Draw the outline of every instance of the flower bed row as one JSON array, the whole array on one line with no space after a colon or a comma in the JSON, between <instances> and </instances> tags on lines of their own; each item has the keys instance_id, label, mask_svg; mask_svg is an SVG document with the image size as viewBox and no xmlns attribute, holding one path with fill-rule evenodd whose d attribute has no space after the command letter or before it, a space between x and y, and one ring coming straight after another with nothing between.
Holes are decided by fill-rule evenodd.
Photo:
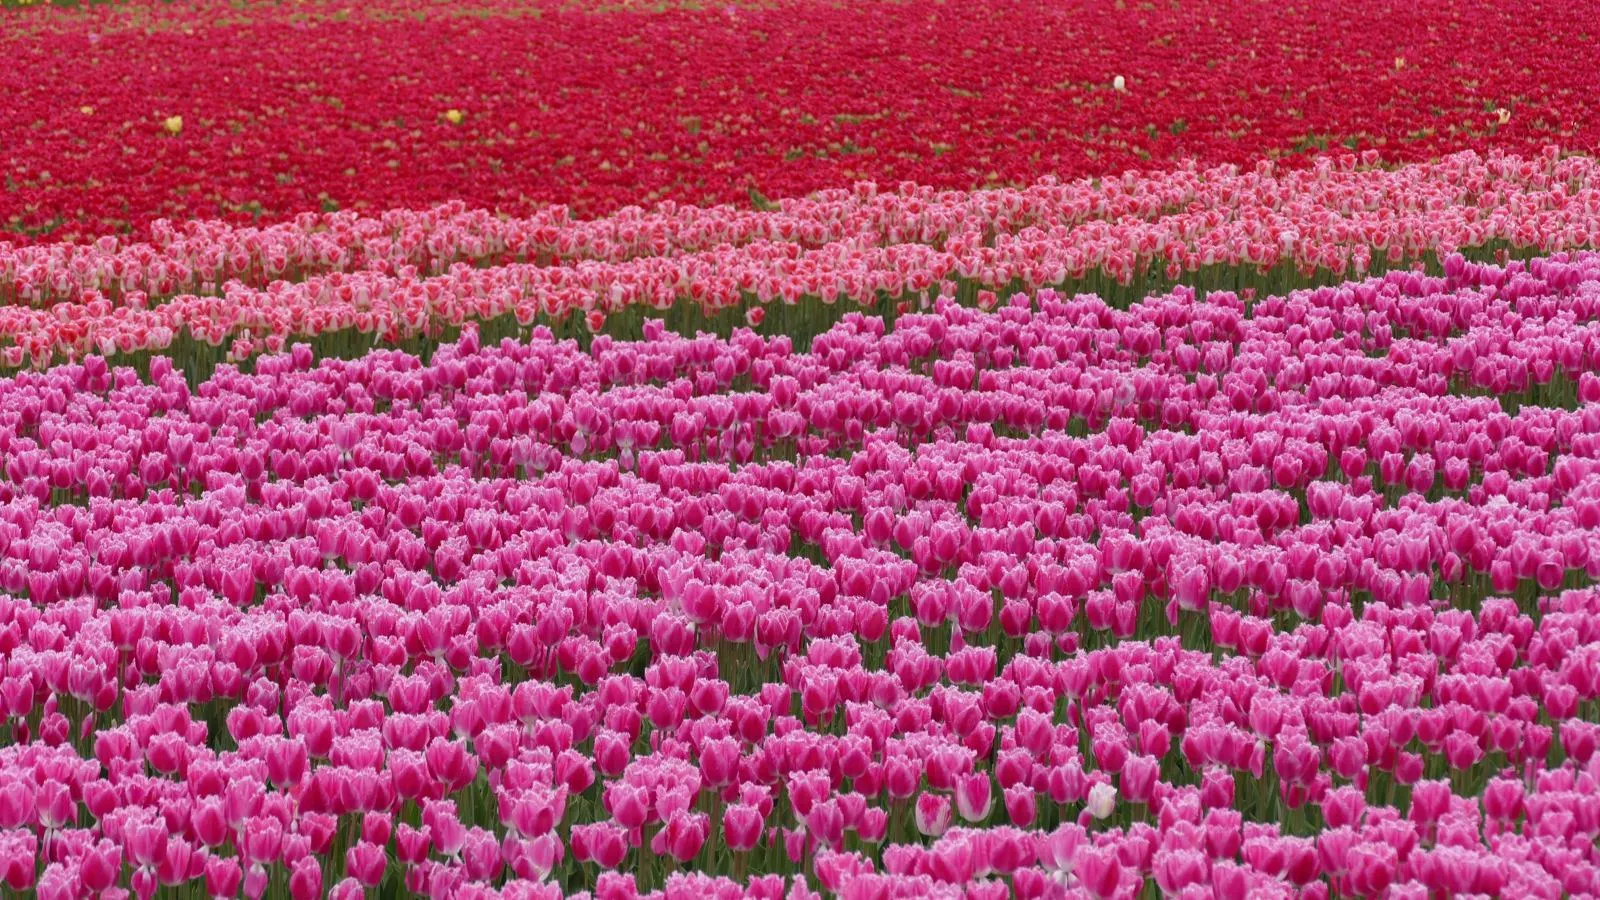
<instances>
[{"instance_id":1,"label":"flower bed row","mask_svg":"<svg viewBox=\"0 0 1600 900\"><path fill-rule=\"evenodd\" d=\"M105 234L148 236L156 219L272 222L335 207L373 214L452 201L523 216L548 203L567 204L587 217L662 199L704 205L800 195L861 180L910 181L959 190L1144 168L1276 158L1309 161L1322 151L1373 150L1397 162L1492 146L1531 154L1550 143L1589 152L1600 140L1588 93L1599 50L1579 23L1594 18L1593 1L1387 0L1357 8L1324 0L1278 9L1247 0L1129 9L1119 0L1073 4L989 0L907 16L896 6L790 1L730 4L396 0L215 5L138 2L8 11L0 55L12 61L0 78L8 102L0 110L0 226L20 241L93 240ZM1206 53L1195 53L1189 37L1207 35Z\"/></svg>"},{"instance_id":2,"label":"flower bed row","mask_svg":"<svg viewBox=\"0 0 1600 900\"><path fill-rule=\"evenodd\" d=\"M1393 169L1374 164L1374 155L1325 157L1305 170L1279 166L1188 168L976 191L945 191L905 184L886 189L870 182L781 201L768 210L664 204L648 210L633 206L598 219L577 219L563 206L522 217L499 216L458 202L431 210L392 210L371 217L353 213L309 214L269 226L236 226L223 221L157 222L147 243L106 236L87 244L0 245L0 296L9 305L42 306L104 297L116 302L135 294L155 303L178 294L214 294L231 281L253 288L337 273L440 275L459 263L488 266L511 262L566 266L588 261L619 265L648 258L688 256L755 245L794 244L803 252L839 244L862 250L914 243L952 251L959 266L996 270L1046 264L1077 275L1099 269L1122 281L1155 265L1187 272L1214 265L1367 271L1374 259L1396 262L1493 243L1556 250L1591 244L1600 228L1594 160L1549 149L1537 156L1465 153ZM786 293L768 290L757 297L769 301Z\"/></svg>"}]
</instances>

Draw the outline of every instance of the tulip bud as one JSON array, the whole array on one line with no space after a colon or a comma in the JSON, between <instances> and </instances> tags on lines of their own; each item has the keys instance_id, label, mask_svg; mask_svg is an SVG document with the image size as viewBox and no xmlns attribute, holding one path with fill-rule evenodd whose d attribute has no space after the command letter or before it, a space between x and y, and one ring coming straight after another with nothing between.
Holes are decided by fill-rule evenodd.
<instances>
[{"instance_id":1,"label":"tulip bud","mask_svg":"<svg viewBox=\"0 0 1600 900\"><path fill-rule=\"evenodd\" d=\"M1116 804L1117 790L1109 784L1104 782L1100 782L1095 784L1090 788L1085 807L1088 812L1096 819L1103 820L1110 816Z\"/></svg>"},{"instance_id":2,"label":"tulip bud","mask_svg":"<svg viewBox=\"0 0 1600 900\"><path fill-rule=\"evenodd\" d=\"M949 826L951 818L951 804L949 798L937 794L923 793L917 799L914 812L915 824L920 834L929 837L936 838L943 834Z\"/></svg>"}]
</instances>

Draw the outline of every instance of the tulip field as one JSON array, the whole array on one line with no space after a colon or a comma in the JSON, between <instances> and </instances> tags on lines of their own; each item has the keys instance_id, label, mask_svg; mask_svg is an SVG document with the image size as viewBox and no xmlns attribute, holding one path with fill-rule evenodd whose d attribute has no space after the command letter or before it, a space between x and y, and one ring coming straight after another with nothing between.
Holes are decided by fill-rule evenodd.
<instances>
[{"instance_id":1,"label":"tulip field","mask_svg":"<svg viewBox=\"0 0 1600 900\"><path fill-rule=\"evenodd\" d=\"M0 3L0 270L0 898L761 900L1600 897L1600 129L1600 2L1414 2L662 0L235 0Z\"/></svg>"}]
</instances>

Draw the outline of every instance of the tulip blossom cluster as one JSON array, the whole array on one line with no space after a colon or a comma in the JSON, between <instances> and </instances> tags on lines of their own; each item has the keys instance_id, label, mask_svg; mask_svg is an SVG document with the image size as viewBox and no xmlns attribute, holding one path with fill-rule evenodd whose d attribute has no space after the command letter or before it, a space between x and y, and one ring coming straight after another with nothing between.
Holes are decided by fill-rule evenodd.
<instances>
[{"instance_id":1,"label":"tulip blossom cluster","mask_svg":"<svg viewBox=\"0 0 1600 900\"><path fill-rule=\"evenodd\" d=\"M663 206L581 221L564 208L508 219L458 204L425 212L312 215L271 227L157 223L151 243L129 243L108 237L87 245L0 246L0 365L9 368L101 355L170 352L187 371L316 338L324 351L352 355L380 343L409 342L424 351L468 321L491 322L507 334L544 322L573 333L637 337L642 312L665 312L678 331L709 327L725 335L737 323L806 341L853 308L894 314L926 308L947 278L959 281L963 301L992 305L1019 291L1088 287L1118 306L1142 297L1152 285L1177 283L1267 291L1436 260L1458 248L1487 256L1591 247L1600 233L1600 172L1590 157L1563 157L1553 150L1533 157L1467 153L1395 169L1325 157L1309 168L1193 168L1108 180L1043 181L1026 189L950 192L906 186L890 191L869 183L785 203L769 211Z\"/></svg>"},{"instance_id":2,"label":"tulip blossom cluster","mask_svg":"<svg viewBox=\"0 0 1600 900\"><path fill-rule=\"evenodd\" d=\"M1321 152L1376 151L1391 163L1492 146L1527 153L1551 143L1586 152L1600 144L1592 91L1600 44L1582 23L1599 18L1594 0L1389 0L1271 5L1250 0L1162 3L983 0L920 7L913 16L894 4L776 0L694 3L632 0L385 0L242 3L221 12L208 3L137 1L7 10L0 38L5 103L0 105L0 227L26 242L147 233L158 218L275 222L316 210L424 208L452 200L520 216L555 202L589 217L660 199L702 205L796 196L860 180L909 181L951 189L1027 184L1044 175L1082 176L1274 157L1308 162Z\"/></svg>"},{"instance_id":3,"label":"tulip blossom cluster","mask_svg":"<svg viewBox=\"0 0 1600 900\"><path fill-rule=\"evenodd\" d=\"M44 898L150 896L167 887L215 896L646 897L984 897L1586 895L1600 890L1600 313L1600 254L1558 254L1496 266L1448 255L1434 276L1409 271L1257 298L1179 288L1127 305L1040 289L982 309L957 302L957 284L936 284L930 308L885 320L852 312L800 351L783 335L680 336L652 319L637 340L484 340L472 326L424 360L396 349L322 360L303 343L193 385L165 356L142 373L95 356L0 381L0 883Z\"/></svg>"}]
</instances>

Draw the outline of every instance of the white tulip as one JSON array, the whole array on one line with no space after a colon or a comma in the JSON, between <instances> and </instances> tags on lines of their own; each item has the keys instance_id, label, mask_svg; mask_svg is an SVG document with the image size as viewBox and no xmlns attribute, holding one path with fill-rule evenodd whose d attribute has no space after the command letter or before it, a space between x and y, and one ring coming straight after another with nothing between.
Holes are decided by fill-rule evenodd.
<instances>
[{"instance_id":1,"label":"white tulip","mask_svg":"<svg viewBox=\"0 0 1600 900\"><path fill-rule=\"evenodd\" d=\"M1123 75L1116 75L1112 81L1112 86L1115 91L1120 92L1126 92L1126 81Z\"/></svg>"},{"instance_id":2,"label":"white tulip","mask_svg":"<svg viewBox=\"0 0 1600 900\"><path fill-rule=\"evenodd\" d=\"M1097 783L1090 789L1086 803L1086 809L1094 818L1102 820L1110 816L1115 806L1117 792L1114 787L1106 783Z\"/></svg>"}]
</instances>

